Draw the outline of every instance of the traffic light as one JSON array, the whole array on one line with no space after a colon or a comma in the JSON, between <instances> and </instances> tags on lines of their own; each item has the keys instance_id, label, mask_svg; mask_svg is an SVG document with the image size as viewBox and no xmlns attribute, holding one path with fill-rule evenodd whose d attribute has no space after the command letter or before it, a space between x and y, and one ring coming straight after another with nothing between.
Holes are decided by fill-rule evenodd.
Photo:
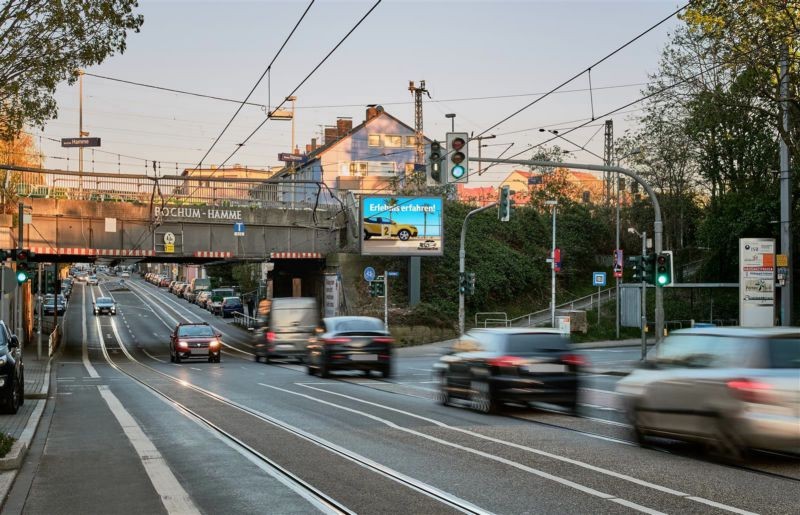
<instances>
[{"instance_id":1,"label":"traffic light","mask_svg":"<svg viewBox=\"0 0 800 515\"><path fill-rule=\"evenodd\" d=\"M499 199L498 203L499 207L498 215L500 221L505 222L510 221L511 207L510 190L510 186L500 186Z\"/></svg>"},{"instance_id":2,"label":"traffic light","mask_svg":"<svg viewBox=\"0 0 800 515\"><path fill-rule=\"evenodd\" d=\"M375 297L381 297L385 296L384 281L383 276L379 276L374 280L369 282L369 290L370 296Z\"/></svg>"},{"instance_id":3,"label":"traffic light","mask_svg":"<svg viewBox=\"0 0 800 515\"><path fill-rule=\"evenodd\" d=\"M440 184L442 180L441 175L441 144L437 141L434 140L431 144L429 158L429 175L432 181L437 184Z\"/></svg>"},{"instance_id":4,"label":"traffic light","mask_svg":"<svg viewBox=\"0 0 800 515\"><path fill-rule=\"evenodd\" d=\"M632 282L643 282L643 256L632 256L628 258L632 272Z\"/></svg>"},{"instance_id":5,"label":"traffic light","mask_svg":"<svg viewBox=\"0 0 800 515\"><path fill-rule=\"evenodd\" d=\"M476 279L476 273L472 272L467 272L467 279L466 290L467 294L471 295L475 295Z\"/></svg>"},{"instance_id":6,"label":"traffic light","mask_svg":"<svg viewBox=\"0 0 800 515\"><path fill-rule=\"evenodd\" d=\"M468 145L469 137L467 133L451 132L446 134L446 160L447 164L446 179L446 183L468 183L469 161Z\"/></svg>"},{"instance_id":7,"label":"traffic light","mask_svg":"<svg viewBox=\"0 0 800 515\"><path fill-rule=\"evenodd\" d=\"M29 272L27 268L27 264L19 264L17 269L16 276L17 281L20 286L29 280L30 276Z\"/></svg>"},{"instance_id":8,"label":"traffic light","mask_svg":"<svg viewBox=\"0 0 800 515\"><path fill-rule=\"evenodd\" d=\"M655 264L656 258L655 254L649 254L642 256L642 268L644 276L644 281L649 284L654 285L656 284L655 279Z\"/></svg>"},{"instance_id":9,"label":"traffic light","mask_svg":"<svg viewBox=\"0 0 800 515\"><path fill-rule=\"evenodd\" d=\"M663 251L657 256L656 273L656 285L661 287L669 285L672 283L672 251Z\"/></svg>"},{"instance_id":10,"label":"traffic light","mask_svg":"<svg viewBox=\"0 0 800 515\"><path fill-rule=\"evenodd\" d=\"M0 250L0 262L4 262L8 259L12 257L13 253L13 251L4 250Z\"/></svg>"}]
</instances>

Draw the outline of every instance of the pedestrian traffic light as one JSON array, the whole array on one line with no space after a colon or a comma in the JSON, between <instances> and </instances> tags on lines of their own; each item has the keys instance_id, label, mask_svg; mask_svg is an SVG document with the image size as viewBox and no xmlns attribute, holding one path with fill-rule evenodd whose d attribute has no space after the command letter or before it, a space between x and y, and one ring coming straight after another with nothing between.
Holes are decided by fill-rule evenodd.
<instances>
[{"instance_id":1,"label":"pedestrian traffic light","mask_svg":"<svg viewBox=\"0 0 800 515\"><path fill-rule=\"evenodd\" d=\"M468 183L469 168L468 145L469 137L467 133L451 132L446 134L446 158L447 166L446 181L449 183Z\"/></svg>"},{"instance_id":2,"label":"pedestrian traffic light","mask_svg":"<svg viewBox=\"0 0 800 515\"><path fill-rule=\"evenodd\" d=\"M470 295L475 295L476 279L476 273L472 272L468 272L466 279L466 293Z\"/></svg>"},{"instance_id":3,"label":"pedestrian traffic light","mask_svg":"<svg viewBox=\"0 0 800 515\"><path fill-rule=\"evenodd\" d=\"M628 258L629 265L632 271L632 282L643 282L643 256L632 256Z\"/></svg>"},{"instance_id":4,"label":"pedestrian traffic light","mask_svg":"<svg viewBox=\"0 0 800 515\"><path fill-rule=\"evenodd\" d=\"M431 144L429 158L429 176L434 183L440 184L442 180L441 175L441 144L437 141L434 140Z\"/></svg>"},{"instance_id":5,"label":"pedestrian traffic light","mask_svg":"<svg viewBox=\"0 0 800 515\"><path fill-rule=\"evenodd\" d=\"M663 251L657 256L656 271L656 285L661 287L669 285L672 283L672 251Z\"/></svg>"},{"instance_id":6,"label":"pedestrian traffic light","mask_svg":"<svg viewBox=\"0 0 800 515\"><path fill-rule=\"evenodd\" d=\"M370 296L375 297L382 297L385 295L384 282L383 276L379 276L374 280L369 282L369 288Z\"/></svg>"},{"instance_id":7,"label":"pedestrian traffic light","mask_svg":"<svg viewBox=\"0 0 800 515\"><path fill-rule=\"evenodd\" d=\"M656 258L655 254L649 254L642 256L642 269L644 277L644 281L649 284L654 285L656 284L655 277L655 264Z\"/></svg>"},{"instance_id":8,"label":"pedestrian traffic light","mask_svg":"<svg viewBox=\"0 0 800 515\"><path fill-rule=\"evenodd\" d=\"M510 221L511 207L510 190L510 186L506 185L500 187L499 196L499 203L498 201L499 209L498 214L500 221L505 222Z\"/></svg>"}]
</instances>

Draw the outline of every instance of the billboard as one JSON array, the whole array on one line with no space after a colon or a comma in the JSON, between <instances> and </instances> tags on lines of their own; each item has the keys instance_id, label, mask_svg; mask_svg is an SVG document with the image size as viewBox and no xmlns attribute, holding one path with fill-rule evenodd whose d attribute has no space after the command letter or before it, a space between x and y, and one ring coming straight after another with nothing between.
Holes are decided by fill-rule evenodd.
<instances>
[{"instance_id":1,"label":"billboard","mask_svg":"<svg viewBox=\"0 0 800 515\"><path fill-rule=\"evenodd\" d=\"M740 294L739 304L740 308L739 325L753 327L773 327L775 322L775 240L766 238L740 238L739 242Z\"/></svg>"},{"instance_id":2,"label":"billboard","mask_svg":"<svg viewBox=\"0 0 800 515\"><path fill-rule=\"evenodd\" d=\"M443 252L443 202L441 197L430 197L378 195L363 195L361 199L361 215L360 219L361 255L412 256L441 256Z\"/></svg>"}]
</instances>

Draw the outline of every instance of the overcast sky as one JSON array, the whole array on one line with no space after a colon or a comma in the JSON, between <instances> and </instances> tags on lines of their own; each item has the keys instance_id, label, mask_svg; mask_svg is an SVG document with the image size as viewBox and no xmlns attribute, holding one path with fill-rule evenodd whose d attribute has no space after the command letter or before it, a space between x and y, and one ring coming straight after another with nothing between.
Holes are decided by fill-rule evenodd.
<instances>
[{"instance_id":1,"label":"overcast sky","mask_svg":"<svg viewBox=\"0 0 800 515\"><path fill-rule=\"evenodd\" d=\"M456 112L456 129L478 134L594 62L674 11L678 3L659 0L605 1L425 1L385 0L297 93L297 143L302 147L340 116L352 117L355 125L363 121L366 104L382 104L386 110L412 126L414 121L408 82L424 79L432 98L424 104L425 133L441 140L451 124L443 115ZM308 0L276 1L177 1L141 0L139 9L145 20L140 34L128 34L127 51L86 72L240 100L246 96L308 4ZM84 170L145 173L144 159L160 161L162 175L197 164L235 110L236 104L152 90L85 76L84 89L84 130L102 138L102 150L143 159L122 158L120 168L114 155L86 151ZM490 131L497 136L483 152L494 156L513 141L512 153L545 140L548 135L537 130L543 127L563 130L592 118L592 102L596 121L566 137L597 154L603 155L602 114L640 97L643 84L657 68L659 54L680 22L673 18L591 71L592 95L586 73L567 87ZM274 106L296 87L375 1L317 0L273 67L269 83L265 79L249 101ZM252 166L277 165L277 153L290 150L291 123L271 120L228 162ZM259 107L245 107L203 164L220 164L266 116ZM58 89L59 118L47 124L43 136L55 138L78 136L78 87L64 85ZM46 167L77 169L77 152L42 138ZM637 112L613 115L617 135L634 126ZM498 165L473 185L497 184L509 170ZM597 163L599 158L579 150L574 161ZM463 100L468 98L506 95L530 95L499 99ZM576 148L565 141L557 141L562 148Z\"/></svg>"}]
</instances>

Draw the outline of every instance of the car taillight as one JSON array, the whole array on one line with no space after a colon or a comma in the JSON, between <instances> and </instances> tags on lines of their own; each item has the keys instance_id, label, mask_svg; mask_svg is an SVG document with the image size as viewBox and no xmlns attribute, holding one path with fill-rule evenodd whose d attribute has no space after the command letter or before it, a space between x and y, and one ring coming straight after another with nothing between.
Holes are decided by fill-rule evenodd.
<instances>
[{"instance_id":1,"label":"car taillight","mask_svg":"<svg viewBox=\"0 0 800 515\"><path fill-rule=\"evenodd\" d=\"M770 392L773 385L755 380L747 379L736 379L727 382L727 386L735 397L745 402L766 404L770 402Z\"/></svg>"},{"instance_id":2,"label":"car taillight","mask_svg":"<svg viewBox=\"0 0 800 515\"><path fill-rule=\"evenodd\" d=\"M562 357L562 362L568 365L577 366L585 366L587 363L585 357L579 354L567 354Z\"/></svg>"},{"instance_id":3,"label":"car taillight","mask_svg":"<svg viewBox=\"0 0 800 515\"><path fill-rule=\"evenodd\" d=\"M275 333L273 332L267 332L266 334L266 338L267 342L272 343L275 341Z\"/></svg>"},{"instance_id":4,"label":"car taillight","mask_svg":"<svg viewBox=\"0 0 800 515\"><path fill-rule=\"evenodd\" d=\"M526 359L514 356L502 356L498 357L492 358L488 361L489 366L500 367L516 367L524 364L528 361Z\"/></svg>"},{"instance_id":5,"label":"car taillight","mask_svg":"<svg viewBox=\"0 0 800 515\"><path fill-rule=\"evenodd\" d=\"M376 343L381 343L390 344L395 342L394 338L388 337L375 337L377 338L373 338L373 342Z\"/></svg>"},{"instance_id":6,"label":"car taillight","mask_svg":"<svg viewBox=\"0 0 800 515\"><path fill-rule=\"evenodd\" d=\"M347 338L324 338L326 339L322 339L322 342L326 344L332 344L347 343L351 341L351 339Z\"/></svg>"}]
</instances>

